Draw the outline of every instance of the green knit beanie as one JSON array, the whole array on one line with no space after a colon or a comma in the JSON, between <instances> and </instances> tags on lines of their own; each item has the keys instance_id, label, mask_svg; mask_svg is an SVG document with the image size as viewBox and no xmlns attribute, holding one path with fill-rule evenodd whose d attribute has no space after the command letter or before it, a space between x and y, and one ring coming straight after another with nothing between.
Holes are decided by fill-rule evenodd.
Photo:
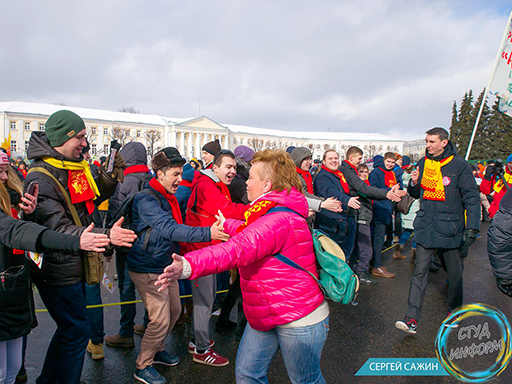
<instances>
[{"instance_id":1,"label":"green knit beanie","mask_svg":"<svg viewBox=\"0 0 512 384\"><path fill-rule=\"evenodd\" d=\"M46 134L52 147L58 147L77 135L80 132L85 129L85 125L81 117L75 113L68 110L60 110L51 115L46 122L45 127Z\"/></svg>"}]
</instances>

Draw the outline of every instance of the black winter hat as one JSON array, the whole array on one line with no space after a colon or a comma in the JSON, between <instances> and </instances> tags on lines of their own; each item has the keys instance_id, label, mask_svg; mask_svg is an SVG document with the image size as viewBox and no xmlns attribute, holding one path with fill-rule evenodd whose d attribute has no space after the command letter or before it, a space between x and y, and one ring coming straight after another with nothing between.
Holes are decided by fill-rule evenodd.
<instances>
[{"instance_id":1,"label":"black winter hat","mask_svg":"<svg viewBox=\"0 0 512 384\"><path fill-rule=\"evenodd\" d=\"M214 139L216 140L207 143L203 146L202 150L203 150L209 153L214 156L216 156L221 150L219 139Z\"/></svg>"},{"instance_id":2,"label":"black winter hat","mask_svg":"<svg viewBox=\"0 0 512 384\"><path fill-rule=\"evenodd\" d=\"M184 159L176 148L172 147L166 147L155 154L155 155L151 161L151 165L154 172L165 167L173 165L178 166L182 166L186 163L186 159Z\"/></svg>"}]
</instances>

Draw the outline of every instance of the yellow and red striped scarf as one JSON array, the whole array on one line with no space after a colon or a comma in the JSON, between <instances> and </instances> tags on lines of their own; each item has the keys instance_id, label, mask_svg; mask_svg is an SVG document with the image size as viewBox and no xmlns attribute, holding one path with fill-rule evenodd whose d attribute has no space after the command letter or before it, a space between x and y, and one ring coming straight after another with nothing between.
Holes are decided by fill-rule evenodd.
<instances>
[{"instance_id":1,"label":"yellow and red striped scarf","mask_svg":"<svg viewBox=\"0 0 512 384\"><path fill-rule=\"evenodd\" d=\"M236 231L238 234L259 218L264 215L272 208L278 204L272 201L264 200L260 200L262 201L257 202L248 208L244 214L245 219L245 223L239 226Z\"/></svg>"},{"instance_id":2,"label":"yellow and red striped scarf","mask_svg":"<svg viewBox=\"0 0 512 384\"><path fill-rule=\"evenodd\" d=\"M493 188L496 193L500 193L504 187L504 182L502 178L500 178L498 182L495 184ZM512 174L509 173L507 169L503 176L505 180L509 185L509 187L512 183Z\"/></svg>"},{"instance_id":3,"label":"yellow and red striped scarf","mask_svg":"<svg viewBox=\"0 0 512 384\"><path fill-rule=\"evenodd\" d=\"M425 157L424 171L422 177L421 186L424 190L423 199L430 200L441 201L445 201L445 194L443 182L443 176L440 168L444 166L452 160L454 156L453 155L439 161L432 160Z\"/></svg>"}]
</instances>

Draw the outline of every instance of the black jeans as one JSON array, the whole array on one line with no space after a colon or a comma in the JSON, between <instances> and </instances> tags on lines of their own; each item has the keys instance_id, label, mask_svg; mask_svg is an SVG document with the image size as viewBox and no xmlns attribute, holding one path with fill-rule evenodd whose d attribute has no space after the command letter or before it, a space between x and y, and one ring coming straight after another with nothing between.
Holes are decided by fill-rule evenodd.
<instances>
[{"instance_id":1,"label":"black jeans","mask_svg":"<svg viewBox=\"0 0 512 384\"><path fill-rule=\"evenodd\" d=\"M443 264L446 268L448 275L449 284L448 293L448 312L452 312L457 308L461 306L463 302L463 271L464 267L463 263L464 259L460 257L460 249L426 249L418 243L417 249L414 274L411 280L406 316L418 320L420 316L428 281L429 268L431 263L431 259L434 255L435 251L437 250Z\"/></svg>"}]
</instances>

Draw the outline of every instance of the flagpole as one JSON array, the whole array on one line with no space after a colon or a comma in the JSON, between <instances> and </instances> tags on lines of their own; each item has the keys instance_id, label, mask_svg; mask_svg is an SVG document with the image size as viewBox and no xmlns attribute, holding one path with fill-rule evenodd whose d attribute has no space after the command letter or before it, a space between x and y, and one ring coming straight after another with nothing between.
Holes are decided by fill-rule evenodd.
<instances>
[{"instance_id":1,"label":"flagpole","mask_svg":"<svg viewBox=\"0 0 512 384\"><path fill-rule=\"evenodd\" d=\"M469 144L465 158L466 162L468 160L476 134L483 109L487 96L488 91L491 85L493 79L501 58L501 54L507 38L507 32L509 27L512 20L512 12L511 12L507 23L505 29L498 51L493 69L487 85L485 89L484 96L482 100L475 124Z\"/></svg>"}]
</instances>

